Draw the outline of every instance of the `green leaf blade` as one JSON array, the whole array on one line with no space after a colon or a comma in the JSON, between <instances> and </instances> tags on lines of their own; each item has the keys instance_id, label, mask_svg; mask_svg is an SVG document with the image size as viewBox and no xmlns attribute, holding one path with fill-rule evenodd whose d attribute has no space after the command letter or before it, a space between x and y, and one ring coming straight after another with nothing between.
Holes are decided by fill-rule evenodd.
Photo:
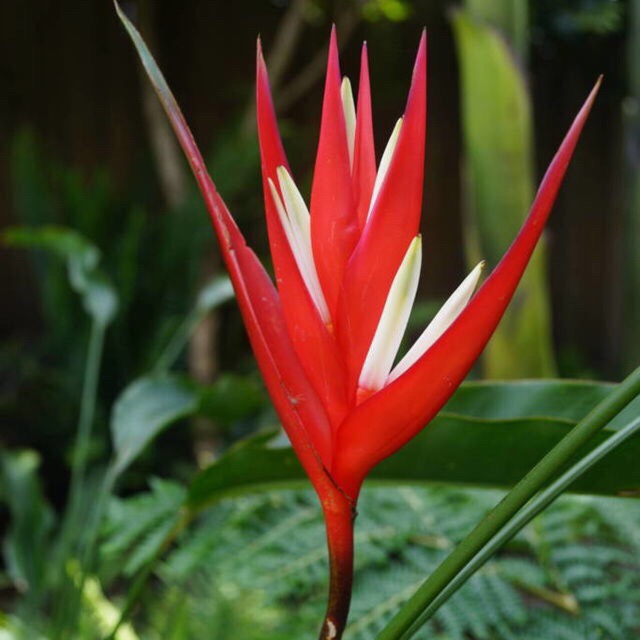
<instances>
[{"instance_id":1,"label":"green leaf blade","mask_svg":"<svg viewBox=\"0 0 640 640\"><path fill-rule=\"evenodd\" d=\"M177 376L159 376L139 379L126 388L115 404L111 424L111 431L115 455L114 465L117 474L123 472L140 454L151 441L165 429L176 421L194 414L199 406L199 394L192 386Z\"/></svg>"},{"instance_id":2,"label":"green leaf blade","mask_svg":"<svg viewBox=\"0 0 640 640\"><path fill-rule=\"evenodd\" d=\"M466 383L459 389L445 409L408 445L376 467L367 482L377 484L449 484L479 487L506 488L514 485L593 408L615 387L605 383L570 381L524 381L515 383ZM302 486L307 480L284 436L274 429L260 433L240 442L214 463L195 476L189 489L187 508L194 513L228 496L277 488ZM634 461L640 456L640 436L636 436L581 478L571 489L576 492L603 495L640 495L640 469ZM593 439L598 445L609 434L606 430ZM503 401L508 395L514 399L505 405Z\"/></svg>"}]
</instances>

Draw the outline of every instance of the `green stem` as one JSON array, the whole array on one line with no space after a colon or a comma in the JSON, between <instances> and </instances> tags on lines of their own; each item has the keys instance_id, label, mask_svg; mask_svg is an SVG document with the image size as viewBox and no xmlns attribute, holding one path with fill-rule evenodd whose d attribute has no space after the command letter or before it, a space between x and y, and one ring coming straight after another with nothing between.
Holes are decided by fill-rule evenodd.
<instances>
[{"instance_id":1,"label":"green stem","mask_svg":"<svg viewBox=\"0 0 640 640\"><path fill-rule=\"evenodd\" d=\"M565 466L593 436L605 426L628 404L640 393L640 366L617 387L614 391L571 430L504 498L453 551L405 604L378 636L378 640L394 640L411 636L410 631L426 609L456 576L513 516Z\"/></svg>"},{"instance_id":2,"label":"green stem","mask_svg":"<svg viewBox=\"0 0 640 640\"><path fill-rule=\"evenodd\" d=\"M77 629L78 619L80 615L86 581L94 566L96 545L104 511L115 482L114 466L110 466L105 473L92 509L82 527L79 527L80 534L78 542L79 575L72 591L64 596L63 603L65 614L62 620L62 627L57 637L66 638L70 630ZM66 612L70 615L68 619Z\"/></svg>"},{"instance_id":3,"label":"green stem","mask_svg":"<svg viewBox=\"0 0 640 640\"><path fill-rule=\"evenodd\" d=\"M84 376L80 412L72 463L72 469L70 485L69 502L72 510L76 504L83 483L87 465L88 453L95 412L99 374L102 357L104 342L105 327L99 322L94 321L92 325Z\"/></svg>"},{"instance_id":4,"label":"green stem","mask_svg":"<svg viewBox=\"0 0 640 640\"><path fill-rule=\"evenodd\" d=\"M159 356L154 369L157 372L166 372L171 368L185 347L190 337L194 330L202 320L204 315L200 309L196 308L190 312L174 333L168 343Z\"/></svg>"},{"instance_id":5,"label":"green stem","mask_svg":"<svg viewBox=\"0 0 640 640\"><path fill-rule=\"evenodd\" d=\"M571 486L576 479L582 475L609 453L640 431L640 416L607 439L534 498L481 550L430 604L411 628L410 633L416 631L430 619L436 612L451 596L504 545Z\"/></svg>"},{"instance_id":6,"label":"green stem","mask_svg":"<svg viewBox=\"0 0 640 640\"><path fill-rule=\"evenodd\" d=\"M82 387L80 410L73 454L67 510L62 524L57 551L58 564L57 571L64 573L67 569L66 562L70 556L73 543L77 532L84 532L85 528L80 526L79 520L81 503L81 491L85 478L89 448L97 400L98 383L104 345L105 326L98 321L94 321L91 328ZM64 637L64 630L68 624L67 615L74 615L70 608L74 596L66 582L60 593L60 608L54 626L54 637Z\"/></svg>"}]
</instances>

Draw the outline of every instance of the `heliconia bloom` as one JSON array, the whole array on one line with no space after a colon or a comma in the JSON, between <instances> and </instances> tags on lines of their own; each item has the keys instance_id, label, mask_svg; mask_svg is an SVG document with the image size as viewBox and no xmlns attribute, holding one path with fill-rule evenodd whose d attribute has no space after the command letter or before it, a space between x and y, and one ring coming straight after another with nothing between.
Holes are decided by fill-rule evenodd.
<instances>
[{"instance_id":1,"label":"heliconia bloom","mask_svg":"<svg viewBox=\"0 0 640 640\"><path fill-rule=\"evenodd\" d=\"M378 165L375 157L367 52L363 45L357 100L353 97L350 81L341 77L335 29L331 33L318 148L309 205L298 189L281 141L259 41L257 59L257 116L267 228L275 275L275 285L243 238L214 185L176 102L138 32L117 8L182 145L206 201L257 360L269 392L290 441L319 496L326 519L331 568L329 606L320 638L340 638L346 621L350 597L353 551L353 514L363 480L372 467L398 449L425 427L464 379L501 319L538 241L599 86L599 80L568 131L543 180L526 221L504 257L474 295L484 265L475 266L404 356L397 356L417 290L421 268L422 242L419 230L422 206L426 126L426 33L421 37L406 107L392 131Z\"/></svg>"}]
</instances>

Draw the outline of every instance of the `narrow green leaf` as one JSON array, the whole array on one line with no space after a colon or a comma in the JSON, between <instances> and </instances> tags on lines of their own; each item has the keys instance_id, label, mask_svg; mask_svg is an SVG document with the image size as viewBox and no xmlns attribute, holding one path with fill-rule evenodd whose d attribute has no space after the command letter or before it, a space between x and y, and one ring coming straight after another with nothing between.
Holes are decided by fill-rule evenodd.
<instances>
[{"instance_id":1,"label":"narrow green leaf","mask_svg":"<svg viewBox=\"0 0 640 640\"><path fill-rule=\"evenodd\" d=\"M636 414L635 418L621 426L620 430L611 435L602 443L531 500L507 525L494 536L431 603L416 622L412 629L417 629L425 624L446 601L504 545L561 495L565 491L581 476L640 430L640 418Z\"/></svg>"},{"instance_id":2,"label":"narrow green leaf","mask_svg":"<svg viewBox=\"0 0 640 640\"><path fill-rule=\"evenodd\" d=\"M11 228L4 234L4 241L11 246L38 248L47 250L65 261L71 287L81 296L84 309L92 318L102 326L107 326L115 317L118 307L118 299L117 292L99 267L100 251L84 237L70 229L54 226L44 226L35 228Z\"/></svg>"},{"instance_id":3,"label":"narrow green leaf","mask_svg":"<svg viewBox=\"0 0 640 640\"><path fill-rule=\"evenodd\" d=\"M602 436L602 430L624 409L640 395L640 367L638 367L576 425L567 435L530 469L504 497L455 548L421 585L380 633L379 640L397 640L410 637L415 633L417 623L428 607L442 594L464 569L504 528L509 526L527 504L556 480L573 461L582 459L592 451L595 436ZM640 485L635 484L634 490L638 496ZM598 477L605 472L600 467Z\"/></svg>"}]
</instances>

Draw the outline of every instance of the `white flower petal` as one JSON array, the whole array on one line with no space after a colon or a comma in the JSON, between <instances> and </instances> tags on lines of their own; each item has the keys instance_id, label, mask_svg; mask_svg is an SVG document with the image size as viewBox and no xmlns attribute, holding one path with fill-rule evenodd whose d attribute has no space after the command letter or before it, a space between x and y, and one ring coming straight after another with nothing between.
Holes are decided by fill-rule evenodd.
<instances>
[{"instance_id":1,"label":"white flower petal","mask_svg":"<svg viewBox=\"0 0 640 640\"><path fill-rule=\"evenodd\" d=\"M417 340L397 365L392 370L387 380L387 384L396 379L412 366L443 334L458 317L468 303L476 287L485 263L481 262L475 267L443 305L436 315Z\"/></svg>"},{"instance_id":2,"label":"white flower petal","mask_svg":"<svg viewBox=\"0 0 640 640\"><path fill-rule=\"evenodd\" d=\"M341 95L346 128L350 162L351 169L353 168L355 140L356 118L356 109L350 80L344 76L341 87Z\"/></svg>"},{"instance_id":3,"label":"white flower petal","mask_svg":"<svg viewBox=\"0 0 640 640\"><path fill-rule=\"evenodd\" d=\"M305 202L295 183L285 167L281 166L277 168L277 175L286 210L292 221L295 221L296 228L300 230L300 239L308 250L311 257L310 214Z\"/></svg>"},{"instance_id":4,"label":"white flower petal","mask_svg":"<svg viewBox=\"0 0 640 640\"><path fill-rule=\"evenodd\" d=\"M400 118L396 123L388 141L387 145L383 153L378 170L374 184L371 201L368 214L370 216L387 173L398 141L404 118Z\"/></svg>"},{"instance_id":5,"label":"white flower petal","mask_svg":"<svg viewBox=\"0 0 640 640\"><path fill-rule=\"evenodd\" d=\"M377 390L383 387L389 374L405 331L418 286L422 257L421 237L417 236L410 244L391 286L381 317L362 369L359 380L359 388L371 390Z\"/></svg>"},{"instance_id":6,"label":"white flower petal","mask_svg":"<svg viewBox=\"0 0 640 640\"><path fill-rule=\"evenodd\" d=\"M284 200L282 200L272 180L268 180L271 193L283 228L302 278L317 309L324 323L329 324L331 319L327 304L320 284L312 254L310 232L310 219L308 210L304 201L290 175L284 167L278 167L277 171L280 187Z\"/></svg>"}]
</instances>

